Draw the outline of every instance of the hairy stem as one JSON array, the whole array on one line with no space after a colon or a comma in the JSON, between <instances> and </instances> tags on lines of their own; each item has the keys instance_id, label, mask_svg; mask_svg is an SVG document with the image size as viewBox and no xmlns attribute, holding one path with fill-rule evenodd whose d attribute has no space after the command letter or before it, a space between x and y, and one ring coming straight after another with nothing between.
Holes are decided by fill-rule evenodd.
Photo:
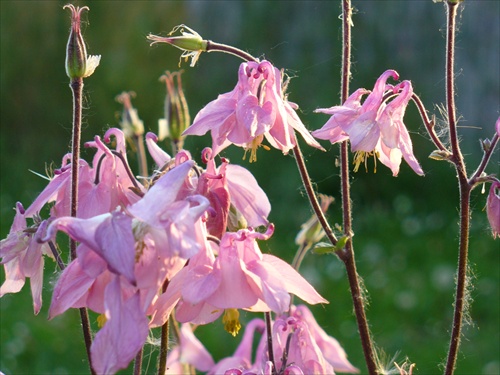
<instances>
[{"instance_id":1,"label":"hairy stem","mask_svg":"<svg viewBox=\"0 0 500 375\"><path fill-rule=\"evenodd\" d=\"M167 369L168 342L169 334L169 318L162 326L160 338L161 339L160 346L160 352L158 366L158 375L164 375ZM169 282L168 278L164 283L162 289L162 293L166 292Z\"/></svg>"},{"instance_id":2,"label":"hairy stem","mask_svg":"<svg viewBox=\"0 0 500 375\"><path fill-rule=\"evenodd\" d=\"M142 371L142 364L143 352L143 348L141 348L137 354L135 358L134 363L133 375L141 375Z\"/></svg>"},{"instance_id":3,"label":"hairy stem","mask_svg":"<svg viewBox=\"0 0 500 375\"><path fill-rule=\"evenodd\" d=\"M81 132L82 114L83 78L75 78L70 81L70 86L73 96L73 123L72 146L71 181L70 210L70 217L77 217L78 201L79 167ZM88 313L86 308L80 308L79 311L81 320L84 339L91 374L96 374L92 367L91 355L90 350L92 342L92 338L91 327ZM76 259L76 241L70 238L70 260Z\"/></svg>"},{"instance_id":4,"label":"hairy stem","mask_svg":"<svg viewBox=\"0 0 500 375\"><path fill-rule=\"evenodd\" d=\"M421 100L417 95L413 93L411 98L416 105L422 119L429 135L434 144L438 149L442 151L446 151L446 147L442 143L437 135L435 131L435 124L433 120L429 119L427 112Z\"/></svg>"},{"instance_id":5,"label":"hairy stem","mask_svg":"<svg viewBox=\"0 0 500 375\"><path fill-rule=\"evenodd\" d=\"M353 304L359 332L368 371L371 374L376 374L376 364L372 340L365 311L365 303L359 278L357 273L352 238L352 211L350 193L349 158L348 141L343 141L340 146L341 189L342 195L343 225L344 235L349 238L344 249L336 252L345 265L348 277ZM350 0L342 0L343 40L341 82L341 103L345 102L349 95L349 87L351 56L351 22L352 10Z\"/></svg>"},{"instance_id":6,"label":"hairy stem","mask_svg":"<svg viewBox=\"0 0 500 375\"><path fill-rule=\"evenodd\" d=\"M53 241L48 241L49 248L50 248L53 255L59 268L61 271L65 269L65 265Z\"/></svg>"},{"instance_id":7,"label":"hairy stem","mask_svg":"<svg viewBox=\"0 0 500 375\"><path fill-rule=\"evenodd\" d=\"M272 375L276 375L276 366L274 358L273 342L272 338L271 317L270 312L264 312L265 321L266 327L267 342L268 354L268 359L272 364L273 366L272 371Z\"/></svg>"},{"instance_id":8,"label":"hairy stem","mask_svg":"<svg viewBox=\"0 0 500 375\"><path fill-rule=\"evenodd\" d=\"M73 94L73 122L72 145L71 182L70 209L70 217L77 217L78 201L79 166L81 134L82 110L82 104L83 80L82 78L76 78L71 80L70 86ZM76 241L70 239L70 259L73 260L76 258Z\"/></svg>"},{"instance_id":9,"label":"hairy stem","mask_svg":"<svg viewBox=\"0 0 500 375\"><path fill-rule=\"evenodd\" d=\"M476 183L477 181L481 176L489 162L494 151L498 143L499 139L499 137L497 133L495 133L490 143L489 149L484 152L483 157L478 167L469 180L469 184L472 188Z\"/></svg>"},{"instance_id":10,"label":"hairy stem","mask_svg":"<svg viewBox=\"0 0 500 375\"><path fill-rule=\"evenodd\" d=\"M468 250L470 222L470 196L471 188L467 179L465 164L460 150L457 132L456 114L454 84L454 58L456 19L458 3L447 1L447 26L446 49L446 101L450 141L452 152L452 161L455 166L459 183L460 201L460 230L459 255L456 279L456 287L454 309L454 313L451 336L445 371L445 375L450 375L454 373L460 342L463 319L467 305L467 284Z\"/></svg>"}]
</instances>

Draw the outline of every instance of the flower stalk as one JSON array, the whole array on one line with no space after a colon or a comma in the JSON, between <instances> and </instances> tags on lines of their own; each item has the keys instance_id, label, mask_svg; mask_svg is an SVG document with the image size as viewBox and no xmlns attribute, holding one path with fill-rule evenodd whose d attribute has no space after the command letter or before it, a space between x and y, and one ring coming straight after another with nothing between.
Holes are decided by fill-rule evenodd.
<instances>
[{"instance_id":1,"label":"flower stalk","mask_svg":"<svg viewBox=\"0 0 500 375\"><path fill-rule=\"evenodd\" d=\"M376 374L376 363L372 340L365 311L365 302L356 268L355 258L352 237L352 211L350 193L349 160L348 140L341 142L340 149L341 187L344 236L348 238L345 248L337 251L336 253L345 265L348 277L353 304L366 363L369 374ZM342 0L343 39L342 60L341 93L341 103L345 102L349 96L349 87L351 56L351 38L352 16L352 9L350 0Z\"/></svg>"},{"instance_id":2,"label":"flower stalk","mask_svg":"<svg viewBox=\"0 0 500 375\"><path fill-rule=\"evenodd\" d=\"M459 349L464 316L467 305L467 283L468 253L470 222L470 197L471 187L468 182L464 160L460 150L457 129L456 110L454 98L455 94L454 88L455 84L454 79L454 57L456 22L456 17L459 3L455 2L447 1L446 65L446 102L450 142L452 151L452 155L451 160L455 166L459 183L460 213L459 258L456 279L456 287L454 309L454 313L449 348L445 370L445 374L449 375L453 374L456 366L456 362Z\"/></svg>"},{"instance_id":3,"label":"flower stalk","mask_svg":"<svg viewBox=\"0 0 500 375\"><path fill-rule=\"evenodd\" d=\"M80 153L82 114L83 78L91 75L99 63L101 56L87 56L85 43L80 28L80 21L81 13L85 10L89 10L88 7L75 7L70 3L63 8L70 8L72 22L69 39L67 44L66 59L66 70L67 74L70 79L70 87L72 91L73 101L73 117L71 155L72 153L71 167L70 217L76 217L78 209L78 196ZM92 336L90 322L87 309L83 307L79 309L85 345L91 373L96 374L92 367L91 352ZM76 251L77 245L75 240L70 239L70 261L76 259Z\"/></svg>"}]
</instances>

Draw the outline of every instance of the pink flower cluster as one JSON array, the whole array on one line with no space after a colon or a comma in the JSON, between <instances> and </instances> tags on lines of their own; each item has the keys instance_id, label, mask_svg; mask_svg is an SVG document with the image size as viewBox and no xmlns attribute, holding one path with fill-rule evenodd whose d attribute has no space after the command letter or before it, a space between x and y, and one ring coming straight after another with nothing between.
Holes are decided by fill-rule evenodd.
<instances>
[{"instance_id":1,"label":"pink flower cluster","mask_svg":"<svg viewBox=\"0 0 500 375\"><path fill-rule=\"evenodd\" d=\"M46 187L26 211L19 202L10 234L1 243L0 254L6 273L6 280L1 287L1 295L18 292L30 277L35 313L40 312L44 255L53 256L57 253L54 246L56 233L61 230L78 242L77 257L64 268L55 285L48 317L53 318L70 308L87 308L98 313L101 327L94 338L91 349L92 363L96 373L111 374L127 366L144 344L150 328L164 324L175 308L177 321L204 324L214 321L224 312L237 309L284 314L290 307L290 292L312 304L327 303L303 277L287 263L272 255L261 253L257 241L266 241L272 234L275 226L267 220L271 208L268 198L248 170L224 160L218 167L209 148L201 153L205 168L198 166L187 151L181 151L173 159L157 146L155 134L149 133L146 137L147 148L159 169L143 184L131 174L126 157L124 133L118 129L109 129L104 136L104 142L98 137L84 146L97 149L91 165L80 161L80 204L77 217L68 217L71 156L66 155ZM42 209L50 206L50 217L42 222L40 217ZM116 146L113 150L108 146L113 136ZM183 348L182 360L190 357ZM34 221L30 228L27 219Z\"/></svg>"},{"instance_id":2,"label":"pink flower cluster","mask_svg":"<svg viewBox=\"0 0 500 375\"><path fill-rule=\"evenodd\" d=\"M152 176L141 182L134 177L127 162L124 133L118 129L109 129L101 140L99 136L84 145L96 150L91 166L82 160L79 165L79 204L76 218L70 216L71 155L65 156L46 187L27 209L18 202L13 225L7 238L0 242L0 254L7 278L0 288L0 295L19 292L29 277L35 314L41 310L44 256L59 257L54 242L59 230L78 242L77 257L64 267L54 288L49 314L50 319L71 308L87 308L100 314L100 327L91 346L92 365L98 374L112 374L126 367L144 345L150 329L165 324L175 309L176 321L183 323L178 344L170 353L167 362L170 373L181 373L186 365L214 374L238 375L263 374L332 374L336 371L356 372L338 342L322 330L307 307L291 305L291 293L310 304L328 303L297 271L278 257L261 252L258 243L271 237L275 228L268 220L271 208L268 198L249 171L223 159L218 166L214 157L232 143L251 151L250 161L256 161L255 151L264 141L286 154L297 145L296 130L310 146L322 148L312 136L334 143L349 140L355 156L356 169L370 155L375 156L397 176L402 157L418 175L424 174L413 154L411 140L402 118L412 94L412 86L408 80L392 86L386 80L399 78L395 71L388 70L378 79L372 92L362 89L355 91L343 105L317 111L333 115L322 128L310 134L295 112L296 105L287 101L283 73L266 61L241 63L236 89L219 97L201 110L184 134L202 135L211 130L213 146L202 151L203 168L194 161L188 151L181 149L174 158L158 147L156 134L148 133L144 140L157 168ZM216 363L194 335L189 324L208 324L222 316L228 330L235 336L240 328L237 309L275 314L272 322L255 319L248 323L240 345L234 355ZM495 237L499 232L499 183L494 182L488 198L487 213ZM255 331L263 335L253 358L252 345ZM50 218L41 220L43 207L49 207ZM113 137L116 145L113 150L108 145ZM500 119L495 128L500 137ZM273 326L267 333L266 322Z\"/></svg>"}]
</instances>

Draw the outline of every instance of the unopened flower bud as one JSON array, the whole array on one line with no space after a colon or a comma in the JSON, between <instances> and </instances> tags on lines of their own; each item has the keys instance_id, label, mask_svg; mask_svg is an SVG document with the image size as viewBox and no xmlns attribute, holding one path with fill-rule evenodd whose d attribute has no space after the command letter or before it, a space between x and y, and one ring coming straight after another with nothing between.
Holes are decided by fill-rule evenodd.
<instances>
[{"instance_id":1,"label":"unopened flower bud","mask_svg":"<svg viewBox=\"0 0 500 375\"><path fill-rule=\"evenodd\" d=\"M67 45L65 66L67 75L71 80L79 78L84 78L91 75L99 64L100 60L100 56L87 56L86 48L81 31L80 25L81 23L81 15L84 10L89 10L88 6L80 7L76 7L71 4L66 4L63 9L69 8L71 12L71 27L70 34Z\"/></svg>"},{"instance_id":2,"label":"unopened flower bud","mask_svg":"<svg viewBox=\"0 0 500 375\"><path fill-rule=\"evenodd\" d=\"M451 156L451 153L445 150L434 150L429 156L430 159L437 160L449 160Z\"/></svg>"},{"instance_id":3,"label":"unopened flower bud","mask_svg":"<svg viewBox=\"0 0 500 375\"><path fill-rule=\"evenodd\" d=\"M182 134L190 125L190 117L187 102L182 88L181 75L182 71L171 73L168 71L160 77L160 80L165 81L167 93L166 95L164 108L165 112L165 117L159 120L159 140L162 140L167 137L171 139L174 148L177 150L182 149L184 137Z\"/></svg>"},{"instance_id":4,"label":"unopened flower bud","mask_svg":"<svg viewBox=\"0 0 500 375\"><path fill-rule=\"evenodd\" d=\"M316 215L313 215L306 223L302 224L301 229L297 236L295 240L296 244L302 246L311 245L318 242L322 239L325 234L323 229L321 225L318 220ZM328 209L329 205L334 201L334 197L319 194L321 209L325 214Z\"/></svg>"},{"instance_id":5,"label":"unopened flower bud","mask_svg":"<svg viewBox=\"0 0 500 375\"><path fill-rule=\"evenodd\" d=\"M196 63L201 53L207 51L207 47L208 41L202 39L202 37L195 31L186 26L181 24L173 28L173 30L169 33L167 37L162 37L150 34L146 38L151 41L151 45L157 43L168 43L183 51L181 58L187 60L191 57L191 62L190 66L193 67ZM181 36L170 36L178 31L181 33Z\"/></svg>"},{"instance_id":6,"label":"unopened flower bud","mask_svg":"<svg viewBox=\"0 0 500 375\"><path fill-rule=\"evenodd\" d=\"M486 205L487 216L491 227L492 233L494 238L500 236L500 182L496 181L492 183L487 200L487 207Z\"/></svg>"},{"instance_id":7,"label":"unopened flower bud","mask_svg":"<svg viewBox=\"0 0 500 375\"><path fill-rule=\"evenodd\" d=\"M487 139L480 141L482 148L484 152L488 152L490 150L491 146L491 140Z\"/></svg>"}]
</instances>

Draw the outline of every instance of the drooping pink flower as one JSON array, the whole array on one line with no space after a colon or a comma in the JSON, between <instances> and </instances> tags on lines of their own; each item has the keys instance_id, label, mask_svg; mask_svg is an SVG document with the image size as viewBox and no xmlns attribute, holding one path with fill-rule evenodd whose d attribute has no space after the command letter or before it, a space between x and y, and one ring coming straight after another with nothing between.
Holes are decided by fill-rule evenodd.
<instances>
[{"instance_id":1,"label":"drooping pink flower","mask_svg":"<svg viewBox=\"0 0 500 375\"><path fill-rule=\"evenodd\" d=\"M231 164L223 157L221 165L217 167L210 148L205 148L202 153L202 159L207 165L206 170L197 178L195 192L204 196L210 201L213 212L207 220L207 228L209 233L219 238L225 233L227 225L231 228L239 228L242 223L244 227L250 226L255 227L262 225L268 225L267 217L271 209L270 203L265 192L261 189L253 175L246 169L240 166Z\"/></svg>"},{"instance_id":2,"label":"drooping pink flower","mask_svg":"<svg viewBox=\"0 0 500 375\"><path fill-rule=\"evenodd\" d=\"M308 330L312 338L320 350L326 361L330 363L330 364L336 372L356 373L360 371L352 365L347 359L347 356L344 350L336 339L330 336L319 326L310 310L304 305L299 305L295 306L292 306L291 316L307 324Z\"/></svg>"},{"instance_id":3,"label":"drooping pink flower","mask_svg":"<svg viewBox=\"0 0 500 375\"><path fill-rule=\"evenodd\" d=\"M220 242L216 258L208 248L194 256L186 267L174 276L165 294L159 298L158 309L163 312L153 319L155 324L161 324L168 316L162 308L160 300L170 301L182 298L182 304L175 317L182 322L192 321L195 317L198 324L200 314L210 312L211 316L203 316L207 323L216 319L224 309L246 309L250 311L272 311L280 313L288 310L290 303L290 293L294 294L310 304L327 303L304 278L285 262L274 256L267 254L262 254L256 242L257 239L264 240L269 238L274 230L271 224L266 234L247 229L241 230L235 233L226 232Z\"/></svg>"},{"instance_id":4,"label":"drooping pink flower","mask_svg":"<svg viewBox=\"0 0 500 375\"><path fill-rule=\"evenodd\" d=\"M253 319L246 325L244 333L240 343L232 356L224 358L221 360L211 368L207 375L225 374L226 370L234 369L233 371L239 370L242 371L251 369L253 364L252 357L253 356L252 352L254 336L255 332L262 334L265 332L265 322L261 319Z\"/></svg>"},{"instance_id":5,"label":"drooping pink flower","mask_svg":"<svg viewBox=\"0 0 500 375\"><path fill-rule=\"evenodd\" d=\"M137 201L140 197L130 189L134 188L144 194L143 186L137 182L134 177L129 175L127 171L130 169L126 158L125 139L123 132L118 129L112 128L105 133L104 140L110 143L110 137L115 136L117 145L115 150L110 150L97 135L94 140L84 145L89 148L96 148L97 152L94 156L92 168L85 160L80 160L79 183L79 202L77 217L82 218L87 218L113 211L119 206L124 207ZM63 158L61 168L54 171L54 176L35 200L26 210L26 217L34 217L47 203L56 202L50 211L53 218L67 216L70 212L71 155L67 154Z\"/></svg>"},{"instance_id":6,"label":"drooping pink flower","mask_svg":"<svg viewBox=\"0 0 500 375\"><path fill-rule=\"evenodd\" d=\"M403 120L404 113L413 93L411 81L404 81L396 86L391 85L386 83L389 77L398 79L399 75L393 70L387 70L378 79L373 90L361 105L361 98L370 91L359 89L352 94L343 105L324 109L319 109L315 111L332 115L331 119L321 128L311 133L318 139L325 139L335 143L350 139L351 148L356 154L354 161L356 170L362 162L372 155L378 158L382 163L390 168L394 176L397 176L402 157L418 175L423 175L423 171L413 154L412 143ZM398 95L386 104L383 97L391 92Z\"/></svg>"},{"instance_id":7,"label":"drooping pink flower","mask_svg":"<svg viewBox=\"0 0 500 375\"><path fill-rule=\"evenodd\" d=\"M34 310L35 315L39 313L42 303L43 270L44 264L44 255L52 256L48 244L37 242L46 228L47 222L37 223L31 228L27 227L25 211L21 203L18 202L16 206L16 214L8 236L0 242L0 258L5 270L5 281L0 287L0 297L8 293L16 293L20 291L24 285L26 278L30 278L30 284Z\"/></svg>"},{"instance_id":8,"label":"drooping pink flower","mask_svg":"<svg viewBox=\"0 0 500 375\"><path fill-rule=\"evenodd\" d=\"M202 135L211 130L213 143L212 148L215 156L232 143L251 152L250 161L256 161L256 151L265 137L272 146L287 154L296 144L295 130L299 132L308 144L321 149L321 147L309 133L295 112L297 105L287 101L283 88L283 74L269 62L265 60L261 62L245 62L240 65L238 76L238 83L233 91L221 95L215 100L206 105L195 118L193 124L182 134L187 135Z\"/></svg>"},{"instance_id":9,"label":"drooping pink flower","mask_svg":"<svg viewBox=\"0 0 500 375\"><path fill-rule=\"evenodd\" d=\"M486 207L487 215L492 231L493 237L495 238L500 235L500 182L497 181L492 183L490 189L487 200L487 205Z\"/></svg>"},{"instance_id":10,"label":"drooping pink flower","mask_svg":"<svg viewBox=\"0 0 500 375\"><path fill-rule=\"evenodd\" d=\"M273 326L273 343L274 355L277 360L276 364L277 368L283 368L293 364L305 374L333 374L337 371L342 372L347 372L356 373L360 371L350 364L347 359L344 351L336 340L328 335L319 327L309 309L303 306L293 306L289 316L282 316L276 319Z\"/></svg>"}]
</instances>

